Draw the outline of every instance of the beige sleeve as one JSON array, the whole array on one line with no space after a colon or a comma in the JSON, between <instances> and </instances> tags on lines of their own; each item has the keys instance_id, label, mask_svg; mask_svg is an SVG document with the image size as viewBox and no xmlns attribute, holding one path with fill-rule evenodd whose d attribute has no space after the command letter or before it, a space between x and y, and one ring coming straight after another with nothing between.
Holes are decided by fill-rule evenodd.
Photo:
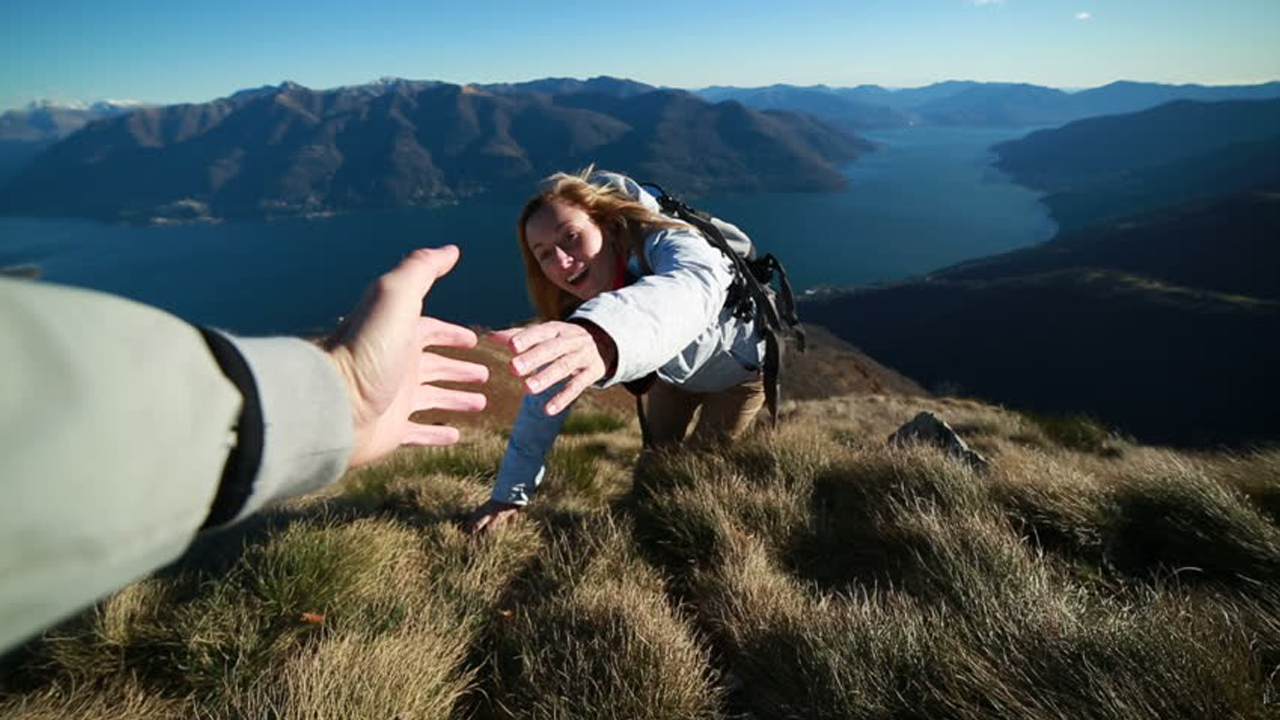
<instances>
[{"instance_id":1,"label":"beige sleeve","mask_svg":"<svg viewBox=\"0 0 1280 720\"><path fill-rule=\"evenodd\" d=\"M180 556L208 515L229 451L236 442L235 426L243 398L223 373L198 330L179 319L148 306L105 294L29 281L0 279L0 652L89 603ZM350 443L350 418L336 418L338 448L330 448L323 478L302 483L272 480L269 494L301 491L332 480L340 470ZM319 351L293 339L285 348L319 369ZM322 395L339 398L337 372L331 372ZM255 491L254 509L270 499ZM307 394L303 388L287 388L290 395ZM295 449L278 457L298 457Z\"/></svg>"}]
</instances>

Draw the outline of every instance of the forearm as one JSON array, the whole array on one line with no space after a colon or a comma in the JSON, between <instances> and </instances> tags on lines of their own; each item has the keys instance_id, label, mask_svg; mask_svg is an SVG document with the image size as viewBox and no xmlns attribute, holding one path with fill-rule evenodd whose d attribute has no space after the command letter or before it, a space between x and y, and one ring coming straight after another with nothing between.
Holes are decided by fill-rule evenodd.
<instances>
[{"instance_id":1,"label":"forearm","mask_svg":"<svg viewBox=\"0 0 1280 720\"><path fill-rule=\"evenodd\" d=\"M654 273L625 288L598 296L581 305L570 320L593 325L609 338L614 348L614 370L598 385L602 387L643 377L664 364L692 342L718 318L732 280L732 271L723 255L699 237L685 237L686 232L656 243L651 261Z\"/></svg>"},{"instance_id":2,"label":"forearm","mask_svg":"<svg viewBox=\"0 0 1280 720\"><path fill-rule=\"evenodd\" d=\"M0 456L0 478L6 502L0 504L0 649L179 556L201 526L238 518L276 498L307 491L331 481L341 472L350 443L350 418L345 403L336 415L328 410L340 381L319 350L300 340L233 341L258 392L259 436L245 437L245 391L228 377L199 330L158 310L110 296L43 284L0 281L0 367L0 434L6 446ZM234 449L257 444L257 462L230 469L227 462ZM304 409L316 411L308 427L297 427ZM318 432L320 443L305 443L303 433ZM219 516L210 513L226 495Z\"/></svg>"},{"instance_id":3,"label":"forearm","mask_svg":"<svg viewBox=\"0 0 1280 720\"><path fill-rule=\"evenodd\" d=\"M565 384L559 383L540 393L526 395L522 403L495 480L492 499L517 505L525 505L531 500L545 473L545 460L560 432L569 410L550 416L545 413L544 406Z\"/></svg>"},{"instance_id":4,"label":"forearm","mask_svg":"<svg viewBox=\"0 0 1280 720\"><path fill-rule=\"evenodd\" d=\"M0 647L6 646L178 556L207 517L229 451L236 442L234 427L242 398L224 376L196 328L156 310L106 295L39 284L0 281L0 366L0 420L5 447L0 456L0 481L5 499L0 508Z\"/></svg>"}]
</instances>

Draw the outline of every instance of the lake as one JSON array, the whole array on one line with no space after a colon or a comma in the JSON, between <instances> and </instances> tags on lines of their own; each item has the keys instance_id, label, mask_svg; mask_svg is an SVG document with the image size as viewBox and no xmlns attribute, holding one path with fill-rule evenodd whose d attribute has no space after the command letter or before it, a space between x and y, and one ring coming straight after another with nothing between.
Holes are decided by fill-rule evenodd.
<instances>
[{"instance_id":1,"label":"lake","mask_svg":"<svg viewBox=\"0 0 1280 720\"><path fill-rule=\"evenodd\" d=\"M444 208L365 212L326 218L227 222L213 225L127 226L72 219L0 218L0 265L37 263L48 280L109 291L154 304L192 321L247 334L321 332L354 305L367 282L416 246L455 243L463 249L459 267L434 288L426 304L429 313L460 323L498 327L530 317L513 231L518 205L476 203ZM870 284L904 278L968 259L1003 252L1049 239L1056 229L1037 193L1015 185L991 166L990 144L1025 134L1031 129L906 128L864 135L883 146L844 169L850 181L846 192L817 194L782 193L690 199L691 203L742 226L762 249L782 258L797 289Z\"/></svg>"}]
</instances>

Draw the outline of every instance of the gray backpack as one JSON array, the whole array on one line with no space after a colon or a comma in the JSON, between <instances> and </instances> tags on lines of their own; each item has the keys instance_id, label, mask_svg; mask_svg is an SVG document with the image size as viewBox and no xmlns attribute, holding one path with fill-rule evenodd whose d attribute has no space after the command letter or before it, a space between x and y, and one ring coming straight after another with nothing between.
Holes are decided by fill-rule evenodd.
<instances>
[{"instance_id":1,"label":"gray backpack","mask_svg":"<svg viewBox=\"0 0 1280 720\"><path fill-rule=\"evenodd\" d=\"M784 267L772 254L759 255L753 242L747 234L735 225L689 206L668 194L658 184L638 182L618 173L596 172L589 179L594 184L608 184L655 211L693 226L711 244L733 261L734 277L726 303L740 319L755 319L756 330L767 344L762 368L767 407L773 424L777 424L780 395L779 380L783 365L783 342L790 339L802 353L805 348L805 332L797 316L793 291ZM653 381L649 378L625 384L637 397L637 405L646 446L648 442L647 424L640 397ZM642 255L639 259L645 274L653 272ZM779 281L777 289L772 285L775 278Z\"/></svg>"}]
</instances>

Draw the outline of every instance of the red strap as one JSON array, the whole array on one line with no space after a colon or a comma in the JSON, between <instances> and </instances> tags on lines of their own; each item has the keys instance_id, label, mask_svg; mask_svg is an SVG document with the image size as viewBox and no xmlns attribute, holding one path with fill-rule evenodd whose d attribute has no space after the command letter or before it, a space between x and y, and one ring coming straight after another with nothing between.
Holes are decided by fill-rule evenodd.
<instances>
[{"instance_id":1,"label":"red strap","mask_svg":"<svg viewBox=\"0 0 1280 720\"><path fill-rule=\"evenodd\" d=\"M620 253L616 263L615 276L612 289L617 290L624 287L626 279L626 262L625 258Z\"/></svg>"}]
</instances>

